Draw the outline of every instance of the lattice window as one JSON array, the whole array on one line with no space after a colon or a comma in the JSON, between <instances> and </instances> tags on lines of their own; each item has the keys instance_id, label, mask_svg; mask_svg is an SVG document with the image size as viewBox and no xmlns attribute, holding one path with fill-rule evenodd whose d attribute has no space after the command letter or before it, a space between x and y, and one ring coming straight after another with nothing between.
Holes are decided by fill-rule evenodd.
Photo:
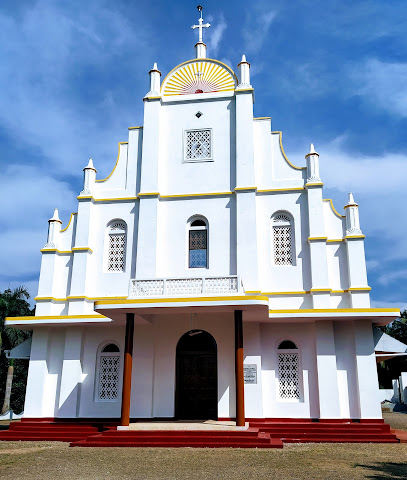
<instances>
[{"instance_id":1,"label":"lattice window","mask_svg":"<svg viewBox=\"0 0 407 480\"><path fill-rule=\"evenodd\" d=\"M274 264L280 266L289 265L293 265L293 243L291 222L289 216L284 214L278 214L273 217L272 235L274 259Z\"/></svg>"},{"instance_id":2,"label":"lattice window","mask_svg":"<svg viewBox=\"0 0 407 480\"><path fill-rule=\"evenodd\" d=\"M300 400L299 369L299 357L298 353L278 353L278 369L279 391L279 398L286 400Z\"/></svg>"},{"instance_id":3,"label":"lattice window","mask_svg":"<svg viewBox=\"0 0 407 480\"><path fill-rule=\"evenodd\" d=\"M124 222L116 221L109 226L109 231L107 240L108 244L107 263L107 272L123 272L125 269L125 261L126 239L126 226Z\"/></svg>"},{"instance_id":4,"label":"lattice window","mask_svg":"<svg viewBox=\"0 0 407 480\"><path fill-rule=\"evenodd\" d=\"M209 160L212 159L211 134L211 129L205 130L191 130L185 132L185 160L188 161Z\"/></svg>"},{"instance_id":5,"label":"lattice window","mask_svg":"<svg viewBox=\"0 0 407 480\"><path fill-rule=\"evenodd\" d=\"M207 230L189 230L189 268L203 268L207 267Z\"/></svg>"},{"instance_id":6,"label":"lattice window","mask_svg":"<svg viewBox=\"0 0 407 480\"><path fill-rule=\"evenodd\" d=\"M119 395L119 385L120 363L120 353L101 353L99 363L99 377L98 400L117 400Z\"/></svg>"}]
</instances>

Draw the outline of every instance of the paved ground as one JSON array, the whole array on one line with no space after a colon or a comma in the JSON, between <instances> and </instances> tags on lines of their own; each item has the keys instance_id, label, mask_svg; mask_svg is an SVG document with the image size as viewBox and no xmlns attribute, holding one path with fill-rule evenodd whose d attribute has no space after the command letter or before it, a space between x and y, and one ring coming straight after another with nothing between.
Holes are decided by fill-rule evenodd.
<instances>
[{"instance_id":1,"label":"paved ground","mask_svg":"<svg viewBox=\"0 0 407 480\"><path fill-rule=\"evenodd\" d=\"M67 444L56 442L0 442L0 478L6 480L37 480L110 480L114 479L135 480L275 480L359 480L364 479L387 480L407 480L407 444L309 444L287 445L282 449L198 449L186 448L178 449L156 448L70 448ZM389 413L384 416L392 428L407 429L407 414Z\"/></svg>"}]
</instances>

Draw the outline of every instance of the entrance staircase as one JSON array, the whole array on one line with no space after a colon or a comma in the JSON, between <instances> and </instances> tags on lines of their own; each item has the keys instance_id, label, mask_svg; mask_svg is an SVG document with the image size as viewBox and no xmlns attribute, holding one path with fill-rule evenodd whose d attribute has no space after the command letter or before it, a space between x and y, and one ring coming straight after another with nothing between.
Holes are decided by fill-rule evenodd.
<instances>
[{"instance_id":1,"label":"entrance staircase","mask_svg":"<svg viewBox=\"0 0 407 480\"><path fill-rule=\"evenodd\" d=\"M260 419L250 421L250 427L258 429L260 434L265 433L269 434L271 439L276 438L280 439L285 443L307 443L311 442L338 443L398 443L399 441L394 433L392 433L388 424L384 423L384 420L362 420L358 422L350 420L346 421L325 420L313 421L310 419L275 419L266 420Z\"/></svg>"},{"instance_id":2,"label":"entrance staircase","mask_svg":"<svg viewBox=\"0 0 407 480\"><path fill-rule=\"evenodd\" d=\"M12 422L8 431L0 431L0 440L17 441L60 441L69 442L70 446L83 447L161 447L174 448L178 447L215 448L282 448L284 443L306 443L310 442L343 443L398 443L400 439L383 420L348 421L297 419L251 419L247 430L208 430L181 429L173 430L164 429L156 430L116 430L116 422L86 421L77 421L46 419L22 419L22 422Z\"/></svg>"},{"instance_id":3,"label":"entrance staircase","mask_svg":"<svg viewBox=\"0 0 407 480\"><path fill-rule=\"evenodd\" d=\"M80 441L72 442L70 446L83 447L160 447L175 448L179 447L212 448L283 448L283 442L278 438L271 438L269 434L265 433L259 433L258 429L250 429L241 431L197 430L179 430L175 431L167 430L110 430L88 437L84 440Z\"/></svg>"}]
</instances>

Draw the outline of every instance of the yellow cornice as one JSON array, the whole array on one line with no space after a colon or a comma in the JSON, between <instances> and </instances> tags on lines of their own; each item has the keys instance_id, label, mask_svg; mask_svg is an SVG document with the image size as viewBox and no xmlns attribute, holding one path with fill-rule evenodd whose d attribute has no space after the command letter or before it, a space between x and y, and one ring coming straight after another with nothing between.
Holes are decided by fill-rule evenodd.
<instances>
[{"instance_id":1,"label":"yellow cornice","mask_svg":"<svg viewBox=\"0 0 407 480\"><path fill-rule=\"evenodd\" d=\"M244 191L257 191L257 187L253 186L249 186L245 187L235 187L234 190L235 192Z\"/></svg>"},{"instance_id":2,"label":"yellow cornice","mask_svg":"<svg viewBox=\"0 0 407 480\"><path fill-rule=\"evenodd\" d=\"M232 195L235 193L231 191L227 191L225 192L218 192L198 193L182 194L164 195L160 195L161 200L162 199L181 198L195 197L216 196L227 196Z\"/></svg>"},{"instance_id":3,"label":"yellow cornice","mask_svg":"<svg viewBox=\"0 0 407 480\"><path fill-rule=\"evenodd\" d=\"M341 218L345 218L345 216L341 215L335 208L333 204L333 203L332 199L323 199L324 202L330 202L330 205L332 210L337 217Z\"/></svg>"},{"instance_id":4,"label":"yellow cornice","mask_svg":"<svg viewBox=\"0 0 407 480\"><path fill-rule=\"evenodd\" d=\"M349 292L360 291L371 291L371 287L350 287L349 290Z\"/></svg>"},{"instance_id":5,"label":"yellow cornice","mask_svg":"<svg viewBox=\"0 0 407 480\"><path fill-rule=\"evenodd\" d=\"M330 293L335 294L348 293L349 290L332 290L332 292Z\"/></svg>"},{"instance_id":6,"label":"yellow cornice","mask_svg":"<svg viewBox=\"0 0 407 480\"><path fill-rule=\"evenodd\" d=\"M149 97L145 97L144 96L143 101L149 101L153 100L153 101L157 100L161 100L163 98L160 96L147 96Z\"/></svg>"},{"instance_id":7,"label":"yellow cornice","mask_svg":"<svg viewBox=\"0 0 407 480\"><path fill-rule=\"evenodd\" d=\"M344 309L277 309L269 310L269 313L273 314L274 313L295 313L299 314L304 313L371 313L369 312L376 313L400 313L400 309L378 308L346 308Z\"/></svg>"},{"instance_id":8,"label":"yellow cornice","mask_svg":"<svg viewBox=\"0 0 407 480\"><path fill-rule=\"evenodd\" d=\"M45 253L49 253L66 254L71 254L72 252L72 250L64 251L59 250L56 248L44 248L40 250L40 252Z\"/></svg>"},{"instance_id":9,"label":"yellow cornice","mask_svg":"<svg viewBox=\"0 0 407 480\"><path fill-rule=\"evenodd\" d=\"M355 204L348 204L344 206L345 211L347 208L354 207L358 207L358 204L354 203Z\"/></svg>"},{"instance_id":10,"label":"yellow cornice","mask_svg":"<svg viewBox=\"0 0 407 480\"><path fill-rule=\"evenodd\" d=\"M365 235L346 235L345 238L346 240L359 239L364 239L365 237Z\"/></svg>"},{"instance_id":11,"label":"yellow cornice","mask_svg":"<svg viewBox=\"0 0 407 480\"><path fill-rule=\"evenodd\" d=\"M298 167L292 164L288 159L285 153L282 142L282 132L280 131L272 131L271 134L279 134L279 138L280 148L283 156L287 163L293 168L297 170L304 170L308 167Z\"/></svg>"},{"instance_id":12,"label":"yellow cornice","mask_svg":"<svg viewBox=\"0 0 407 480\"><path fill-rule=\"evenodd\" d=\"M34 316L11 317L6 317L5 321L16 321L33 320L37 320L42 321L40 320L57 319L79 319L98 318L102 319L107 317L101 314L95 314L93 315L62 315Z\"/></svg>"},{"instance_id":13,"label":"yellow cornice","mask_svg":"<svg viewBox=\"0 0 407 480\"><path fill-rule=\"evenodd\" d=\"M315 241L326 241L329 239L326 237L308 237L308 242Z\"/></svg>"},{"instance_id":14,"label":"yellow cornice","mask_svg":"<svg viewBox=\"0 0 407 480\"><path fill-rule=\"evenodd\" d=\"M268 297L264 296L231 296L233 295L223 297L219 296L211 297L183 297L149 298L151 297L146 298L121 300L103 300L95 302L95 306L110 304L129 304L152 303L167 303L196 302L227 301L232 302L236 301L255 300L261 300L268 301Z\"/></svg>"},{"instance_id":15,"label":"yellow cornice","mask_svg":"<svg viewBox=\"0 0 407 480\"><path fill-rule=\"evenodd\" d=\"M276 296L283 295L303 295L308 294L311 292L309 291L285 291L283 292L262 292L262 295Z\"/></svg>"},{"instance_id":16,"label":"yellow cornice","mask_svg":"<svg viewBox=\"0 0 407 480\"><path fill-rule=\"evenodd\" d=\"M269 120L267 119L271 120L272 117L253 117L253 120L267 120L265 119Z\"/></svg>"},{"instance_id":17,"label":"yellow cornice","mask_svg":"<svg viewBox=\"0 0 407 480\"><path fill-rule=\"evenodd\" d=\"M139 197L159 197L160 195L160 193L158 192L146 192L144 193L140 192L136 195Z\"/></svg>"},{"instance_id":18,"label":"yellow cornice","mask_svg":"<svg viewBox=\"0 0 407 480\"><path fill-rule=\"evenodd\" d=\"M306 182L305 187L322 187L324 185L323 182L312 182L311 183L307 183Z\"/></svg>"},{"instance_id":19,"label":"yellow cornice","mask_svg":"<svg viewBox=\"0 0 407 480\"><path fill-rule=\"evenodd\" d=\"M128 130L130 130L143 129L143 126L136 126L132 127L128 127Z\"/></svg>"},{"instance_id":20,"label":"yellow cornice","mask_svg":"<svg viewBox=\"0 0 407 480\"><path fill-rule=\"evenodd\" d=\"M255 90L252 88L237 88L236 86L235 91L237 93L248 92L252 92Z\"/></svg>"},{"instance_id":21,"label":"yellow cornice","mask_svg":"<svg viewBox=\"0 0 407 480\"><path fill-rule=\"evenodd\" d=\"M94 181L96 182L104 182L108 180L111 177L115 170L118 164L120 156L121 145L128 144L128 142L118 142L118 154L115 166L114 167L110 174L105 178L103 179L98 179Z\"/></svg>"},{"instance_id":22,"label":"yellow cornice","mask_svg":"<svg viewBox=\"0 0 407 480\"><path fill-rule=\"evenodd\" d=\"M65 298L45 297L35 297L34 300L37 301L46 301L65 302L71 300L77 300L82 299L90 301L109 300L123 299L127 299L129 297L125 296L105 297L98 297L78 296L69 296Z\"/></svg>"},{"instance_id":23,"label":"yellow cornice","mask_svg":"<svg viewBox=\"0 0 407 480\"><path fill-rule=\"evenodd\" d=\"M332 289L328 288L311 288L310 291L312 293L328 293L332 292Z\"/></svg>"},{"instance_id":24,"label":"yellow cornice","mask_svg":"<svg viewBox=\"0 0 407 480\"><path fill-rule=\"evenodd\" d=\"M77 252L84 251L88 252L93 253L93 250L89 247L73 247L72 250L72 252Z\"/></svg>"},{"instance_id":25,"label":"yellow cornice","mask_svg":"<svg viewBox=\"0 0 407 480\"><path fill-rule=\"evenodd\" d=\"M271 189L267 189L257 190L257 193L266 193L281 192L300 191L305 189L305 187L301 186L303 187L293 187L283 188Z\"/></svg>"},{"instance_id":26,"label":"yellow cornice","mask_svg":"<svg viewBox=\"0 0 407 480\"><path fill-rule=\"evenodd\" d=\"M327 239L327 243L333 243L344 242L344 239Z\"/></svg>"},{"instance_id":27,"label":"yellow cornice","mask_svg":"<svg viewBox=\"0 0 407 480\"><path fill-rule=\"evenodd\" d=\"M122 202L138 200L137 199L139 198L137 196L131 197L125 197L105 198L101 198L97 199L92 196L90 196L82 197L80 196L76 198L80 201L85 200L90 200L95 203L100 202L117 202L124 201Z\"/></svg>"}]
</instances>

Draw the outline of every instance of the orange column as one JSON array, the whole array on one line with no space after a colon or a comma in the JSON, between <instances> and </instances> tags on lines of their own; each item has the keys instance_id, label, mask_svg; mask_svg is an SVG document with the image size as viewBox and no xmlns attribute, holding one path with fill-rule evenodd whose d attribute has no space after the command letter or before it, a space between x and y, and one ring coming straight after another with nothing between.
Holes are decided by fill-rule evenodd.
<instances>
[{"instance_id":1,"label":"orange column","mask_svg":"<svg viewBox=\"0 0 407 480\"><path fill-rule=\"evenodd\" d=\"M235 330L235 372L236 394L236 426L245 426L244 390L244 380L243 357L243 335L242 312L241 310L234 310Z\"/></svg>"},{"instance_id":2,"label":"orange column","mask_svg":"<svg viewBox=\"0 0 407 480\"><path fill-rule=\"evenodd\" d=\"M133 345L134 327L134 313L126 313L126 320L125 343L123 378L122 396L121 417L121 426L128 426L130 422L130 404L131 386L132 364Z\"/></svg>"}]
</instances>

